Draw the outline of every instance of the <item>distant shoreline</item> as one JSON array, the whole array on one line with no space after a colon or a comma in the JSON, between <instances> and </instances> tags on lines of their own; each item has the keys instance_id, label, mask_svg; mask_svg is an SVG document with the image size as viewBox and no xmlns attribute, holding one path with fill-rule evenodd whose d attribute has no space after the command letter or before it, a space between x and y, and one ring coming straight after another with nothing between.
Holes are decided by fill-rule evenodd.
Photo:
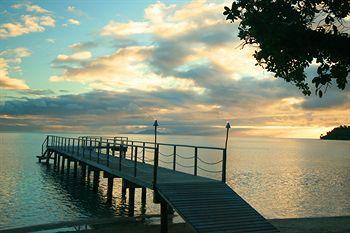
<instances>
[{"instance_id":1,"label":"distant shoreline","mask_svg":"<svg viewBox=\"0 0 350 233\"><path fill-rule=\"evenodd\" d=\"M140 217L133 218L129 217L115 217L117 218L95 219L91 219L44 224L38 225L7 229L0 230L3 233L28 232L50 230L58 230L61 232L72 230L71 228L80 226L81 232L89 232L93 233L97 232L108 233L116 232L121 233L147 233L160 232L160 226L157 224L151 224L140 221ZM339 216L335 217L325 217L303 218L271 219L267 220L279 229L281 233L312 233L316 232L320 233L324 232L331 233L345 233L350 232L350 216ZM181 232L184 233L195 233L187 223L174 223L174 224L170 224L169 233ZM157 217L157 215L152 216L146 216L145 218ZM84 227L88 226L87 229Z\"/></svg>"}]
</instances>

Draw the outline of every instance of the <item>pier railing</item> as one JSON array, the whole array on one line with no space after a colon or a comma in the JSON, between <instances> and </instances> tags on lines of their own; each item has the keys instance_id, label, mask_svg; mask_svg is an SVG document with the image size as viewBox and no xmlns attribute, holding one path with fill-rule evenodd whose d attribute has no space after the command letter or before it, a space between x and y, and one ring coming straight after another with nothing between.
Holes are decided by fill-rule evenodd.
<instances>
[{"instance_id":1,"label":"pier railing","mask_svg":"<svg viewBox=\"0 0 350 233\"><path fill-rule=\"evenodd\" d=\"M89 136L82 136L77 138L48 135L43 144L42 150L44 154L44 146L49 147L54 147L60 150L76 156L81 156L85 159L94 160L97 162L113 168L122 171L123 167L132 170L135 177L143 175L142 167L138 167L138 163L148 164L153 166L153 183L157 184L157 174L160 167L191 174L195 176L201 176L220 180L226 183L226 167L227 153L225 148L164 143L157 143L144 141L132 140L126 137L111 137ZM132 167L130 162L126 163L123 159L127 159L133 162ZM111 161L111 158L116 158L116 160ZM94 158L93 154L98 156Z\"/></svg>"}]
</instances>

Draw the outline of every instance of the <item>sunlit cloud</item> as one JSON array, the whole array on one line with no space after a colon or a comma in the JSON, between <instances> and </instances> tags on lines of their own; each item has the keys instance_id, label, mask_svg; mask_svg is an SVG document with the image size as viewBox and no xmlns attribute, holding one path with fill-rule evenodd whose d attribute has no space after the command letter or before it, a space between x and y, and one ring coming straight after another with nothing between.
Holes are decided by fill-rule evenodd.
<instances>
[{"instance_id":1,"label":"sunlit cloud","mask_svg":"<svg viewBox=\"0 0 350 233\"><path fill-rule=\"evenodd\" d=\"M34 12L43 14L48 13L50 13L51 12L37 5L35 5L31 3L19 3L21 4L16 4L12 5L12 8L17 9L24 9L28 12Z\"/></svg>"},{"instance_id":2,"label":"sunlit cloud","mask_svg":"<svg viewBox=\"0 0 350 233\"><path fill-rule=\"evenodd\" d=\"M9 23L5 23L0 25L0 39L4 39L4 38L20 36L26 34L34 32L41 32L45 31L45 26L51 27L55 27L55 20L53 17L49 16L41 16L23 15L22 14L21 19L19 22Z\"/></svg>"},{"instance_id":3,"label":"sunlit cloud","mask_svg":"<svg viewBox=\"0 0 350 233\"><path fill-rule=\"evenodd\" d=\"M70 55L60 54L59 54L55 60L57 62L69 62L78 61L87 60L91 58L92 56L91 52L87 51L83 51L75 53L74 53Z\"/></svg>"},{"instance_id":4,"label":"sunlit cloud","mask_svg":"<svg viewBox=\"0 0 350 233\"><path fill-rule=\"evenodd\" d=\"M93 48L97 47L97 43L92 41L88 41L86 42L81 42L75 43L70 45L69 48L75 50L84 50Z\"/></svg>"},{"instance_id":5,"label":"sunlit cloud","mask_svg":"<svg viewBox=\"0 0 350 233\"><path fill-rule=\"evenodd\" d=\"M57 41L55 39L51 38L47 38L46 41L51 44L53 44Z\"/></svg>"},{"instance_id":6,"label":"sunlit cloud","mask_svg":"<svg viewBox=\"0 0 350 233\"><path fill-rule=\"evenodd\" d=\"M164 89L173 89L193 91L200 94L204 92L204 88L196 85L196 83L192 80L188 80L171 76L163 77L151 71L145 62L147 58L154 48L151 46L136 46L119 49L114 54L107 56L103 56L84 64L82 67L66 69L62 75L49 77L52 82L63 81L74 81L88 84L95 89L104 90L110 90L127 91L130 89L135 89L151 91L157 91L159 88ZM65 55L59 55L56 60L63 61L72 61L73 59ZM82 55L81 53L77 53L77 54Z\"/></svg>"},{"instance_id":7,"label":"sunlit cloud","mask_svg":"<svg viewBox=\"0 0 350 233\"><path fill-rule=\"evenodd\" d=\"M68 27L70 25L79 26L80 25L80 21L79 21L75 19L73 19L71 18L66 21L68 22L61 25L64 27Z\"/></svg>"},{"instance_id":8,"label":"sunlit cloud","mask_svg":"<svg viewBox=\"0 0 350 233\"><path fill-rule=\"evenodd\" d=\"M105 36L108 35L118 37L122 37L139 34L146 34L150 33L160 37L170 38L169 37L179 36L188 32L209 26L226 23L222 20L222 16L218 12L222 11L223 4L208 3L204 1L199 1L197 2L191 3L179 8L175 5L171 5L167 6L166 4L159 2L151 5L145 9L145 20L140 22L130 21L126 23L112 21L102 29L101 34Z\"/></svg>"},{"instance_id":9,"label":"sunlit cloud","mask_svg":"<svg viewBox=\"0 0 350 233\"><path fill-rule=\"evenodd\" d=\"M68 22L70 24L78 26L80 25L80 22L78 20L74 19L69 19Z\"/></svg>"},{"instance_id":10,"label":"sunlit cloud","mask_svg":"<svg viewBox=\"0 0 350 233\"><path fill-rule=\"evenodd\" d=\"M11 90L26 90L30 88L25 84L24 80L13 78L9 77L9 73L8 71L9 67L8 63L5 59L0 57L0 88Z\"/></svg>"}]
</instances>

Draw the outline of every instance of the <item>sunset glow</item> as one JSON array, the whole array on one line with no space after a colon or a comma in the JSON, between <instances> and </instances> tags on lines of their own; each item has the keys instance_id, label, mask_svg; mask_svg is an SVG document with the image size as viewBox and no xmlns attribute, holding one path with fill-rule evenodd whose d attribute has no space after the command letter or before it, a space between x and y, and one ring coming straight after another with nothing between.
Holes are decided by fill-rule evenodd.
<instances>
[{"instance_id":1,"label":"sunset glow","mask_svg":"<svg viewBox=\"0 0 350 233\"><path fill-rule=\"evenodd\" d=\"M222 14L225 1L167 1L107 2L80 2L6 1L1 3L0 36L0 131L84 132L116 133L142 133L146 126L152 126L153 119L157 118L164 133L181 134L224 134L226 119L231 121L233 136L255 136L293 138L318 138L321 134L341 124L350 124L350 85L342 93L335 86L330 88L322 99L314 95L306 97L292 84L274 78L272 74L255 65L254 48L242 47L237 35L237 25L228 23ZM310 67L307 71L311 79L316 68Z\"/></svg>"}]
</instances>

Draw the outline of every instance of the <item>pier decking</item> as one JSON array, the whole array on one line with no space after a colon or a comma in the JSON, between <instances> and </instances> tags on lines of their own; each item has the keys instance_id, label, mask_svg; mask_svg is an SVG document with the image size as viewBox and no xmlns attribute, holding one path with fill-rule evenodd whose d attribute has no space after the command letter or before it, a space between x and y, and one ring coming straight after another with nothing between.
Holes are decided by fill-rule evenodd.
<instances>
[{"instance_id":1,"label":"pier decking","mask_svg":"<svg viewBox=\"0 0 350 233\"><path fill-rule=\"evenodd\" d=\"M203 233L210 232L279 232L226 184L226 148L220 148L170 144L136 141L132 141L124 137L105 138L88 136L76 138L62 137L49 135L42 145L42 155L38 157L40 161L45 161L49 163L51 159L55 165L61 165L62 172L66 161L66 167L68 172L72 161L74 165L74 172L76 176L78 163L81 167L82 176L85 177L87 167L94 172L94 187L98 185L99 174L102 170L108 179L107 199L111 200L112 196L113 178L123 178L123 186L122 191L124 196L126 188L129 188L129 207L133 208L135 188L142 188L142 201L145 202L146 188L154 190L154 202L161 204L161 226L162 232L167 232L168 227L167 220L169 209L173 209L197 232ZM178 152L189 154L191 156L184 156Z\"/></svg>"}]
</instances>

